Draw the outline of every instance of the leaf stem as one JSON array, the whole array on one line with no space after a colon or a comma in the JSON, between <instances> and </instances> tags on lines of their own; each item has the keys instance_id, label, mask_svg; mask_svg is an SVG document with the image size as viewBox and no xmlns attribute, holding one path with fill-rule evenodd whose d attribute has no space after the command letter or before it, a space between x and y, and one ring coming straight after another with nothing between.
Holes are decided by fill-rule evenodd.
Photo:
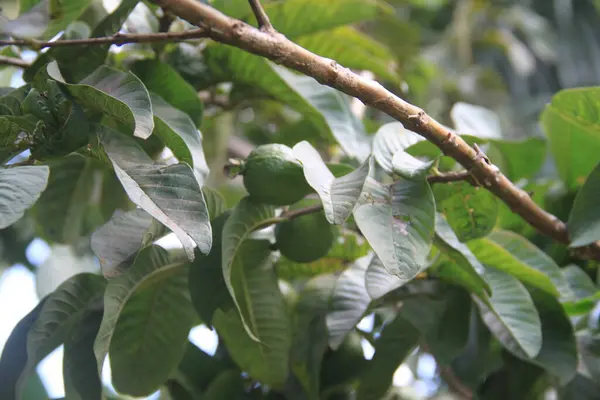
<instances>
[{"instance_id":1,"label":"leaf stem","mask_svg":"<svg viewBox=\"0 0 600 400\"><path fill-rule=\"evenodd\" d=\"M19 58L4 56L0 56L0 64L7 65L9 65L21 68L26 68L30 66L31 65L27 62Z\"/></svg>"}]
</instances>

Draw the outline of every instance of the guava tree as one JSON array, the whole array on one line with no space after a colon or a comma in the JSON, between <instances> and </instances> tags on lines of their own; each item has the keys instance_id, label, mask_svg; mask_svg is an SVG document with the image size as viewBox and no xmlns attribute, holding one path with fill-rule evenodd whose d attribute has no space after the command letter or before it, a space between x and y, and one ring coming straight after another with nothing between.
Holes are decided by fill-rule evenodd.
<instances>
[{"instance_id":1,"label":"guava tree","mask_svg":"<svg viewBox=\"0 0 600 400\"><path fill-rule=\"evenodd\" d=\"M504 117L449 88L442 98L431 93L432 66L405 60L411 29L403 30L407 15L434 30L452 20L460 60L465 61L465 25L475 37L486 30L472 21L484 16L503 28L530 9L497 14L494 2L440 2L431 11L422 1L308 0L269 1L121 0L109 13L97 0L21 0L11 18L3 18L0 62L6 69L22 71L23 86L0 88L0 223L4 261L28 265L36 274L40 302L13 330L0 358L0 399L29 398L36 365L57 347L64 345L63 372L66 398L91 400L109 397L100 378L108 356L114 388L122 395L147 396L159 390L164 399L390 399L410 396L392 383L395 370L426 353L436 361L435 396L464 399L538 399L552 393L562 399L597 399L600 393L600 295L597 287L600 244L600 87L560 90L536 115L541 134L506 124ZM215 354L207 354L187 340L191 328L202 323L216 330L220 342ZM24 250L35 236L53 246L52 260L38 267L30 264ZM364 316L372 316L372 329L356 328ZM407 101L422 101L432 107L430 114ZM375 349L371 358L361 350L364 340ZM467 55L482 43L467 43Z\"/></svg>"}]
</instances>

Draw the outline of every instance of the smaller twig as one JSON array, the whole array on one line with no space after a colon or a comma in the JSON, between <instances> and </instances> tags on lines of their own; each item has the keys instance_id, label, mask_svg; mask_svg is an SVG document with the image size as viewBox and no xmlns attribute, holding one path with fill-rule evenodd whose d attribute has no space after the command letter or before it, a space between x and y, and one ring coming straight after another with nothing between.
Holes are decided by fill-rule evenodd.
<instances>
[{"instance_id":1,"label":"smaller twig","mask_svg":"<svg viewBox=\"0 0 600 400\"><path fill-rule=\"evenodd\" d=\"M432 175L428 176L427 179L430 184L441 183L446 183L460 181L469 181L469 183L474 183L472 176L468 171L459 171L457 172L453 172L439 173Z\"/></svg>"},{"instance_id":2,"label":"smaller twig","mask_svg":"<svg viewBox=\"0 0 600 400\"><path fill-rule=\"evenodd\" d=\"M279 218L283 221L289 221L299 217L305 215L321 211L323 208L322 204L318 204L304 208L290 211L283 212Z\"/></svg>"},{"instance_id":3,"label":"smaller twig","mask_svg":"<svg viewBox=\"0 0 600 400\"><path fill-rule=\"evenodd\" d=\"M429 347L425 341L421 338L421 348L432 356L437 364L440 375L446 383L451 391L465 400L469 400L473 399L473 391L460 380L456 375L451 367L447 365L442 365L436 357L431 351Z\"/></svg>"},{"instance_id":4,"label":"smaller twig","mask_svg":"<svg viewBox=\"0 0 600 400\"><path fill-rule=\"evenodd\" d=\"M250 5L258 23L259 29L266 32L276 32L272 25L268 16L259 0L249 0Z\"/></svg>"},{"instance_id":5,"label":"smaller twig","mask_svg":"<svg viewBox=\"0 0 600 400\"><path fill-rule=\"evenodd\" d=\"M31 65L29 63L21 59L13 57L4 56L0 56L0 64L9 65L18 67L23 68L27 68Z\"/></svg>"},{"instance_id":6,"label":"smaller twig","mask_svg":"<svg viewBox=\"0 0 600 400\"><path fill-rule=\"evenodd\" d=\"M182 32L170 32L147 34L122 34L118 33L112 36L83 39L78 39L60 40L43 42L35 40L26 39L6 40L0 40L0 46L10 45L19 46L26 46L38 49L56 47L108 44L121 45L129 43L147 43L165 41L179 41L206 37L208 33L203 29L195 29Z\"/></svg>"}]
</instances>

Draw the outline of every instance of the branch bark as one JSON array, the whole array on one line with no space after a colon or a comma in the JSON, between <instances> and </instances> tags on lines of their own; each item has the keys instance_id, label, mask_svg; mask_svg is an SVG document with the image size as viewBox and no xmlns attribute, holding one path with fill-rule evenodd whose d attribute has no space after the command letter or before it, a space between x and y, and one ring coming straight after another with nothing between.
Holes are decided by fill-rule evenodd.
<instances>
[{"instance_id":1,"label":"branch bark","mask_svg":"<svg viewBox=\"0 0 600 400\"><path fill-rule=\"evenodd\" d=\"M21 59L13 57L1 56L0 57L0 64L9 65L21 68L26 68L30 66L31 65L27 62Z\"/></svg>"},{"instance_id":2,"label":"branch bark","mask_svg":"<svg viewBox=\"0 0 600 400\"><path fill-rule=\"evenodd\" d=\"M267 32L273 32L274 30L269 18L261 4L259 0L249 0L249 3L256 18L260 29Z\"/></svg>"},{"instance_id":3,"label":"branch bark","mask_svg":"<svg viewBox=\"0 0 600 400\"><path fill-rule=\"evenodd\" d=\"M483 155L470 146L459 136L451 132L441 124L429 116L421 109L399 98L377 82L365 79L334 61L317 55L299 46L277 32L257 29L239 20L234 19L203 3L192 0L153 0L162 8L204 29L207 36L216 41L233 46L263 57L313 78L322 84L335 88L387 114L439 147L444 154L453 158L459 163L484 187L506 203L512 211L518 214L539 231L562 243L568 244L570 240L566 225L556 217L546 212L533 201L527 193L516 186L505 176ZM594 244L581 253L600 260L600 243Z\"/></svg>"},{"instance_id":4,"label":"branch bark","mask_svg":"<svg viewBox=\"0 0 600 400\"><path fill-rule=\"evenodd\" d=\"M116 34L112 36L83 39L57 40L44 42L30 39L6 40L0 40L0 46L11 45L23 47L31 47L37 49L56 47L78 46L91 45L110 44L121 45L129 43L148 43L164 41L179 41L207 37L207 32L203 29L195 29L182 32L169 32L150 34Z\"/></svg>"}]
</instances>

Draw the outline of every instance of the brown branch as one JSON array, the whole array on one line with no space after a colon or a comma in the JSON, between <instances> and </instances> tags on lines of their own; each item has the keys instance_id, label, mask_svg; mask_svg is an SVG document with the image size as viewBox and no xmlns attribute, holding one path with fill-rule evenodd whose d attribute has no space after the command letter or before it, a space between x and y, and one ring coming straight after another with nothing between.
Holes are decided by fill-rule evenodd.
<instances>
[{"instance_id":1,"label":"brown branch","mask_svg":"<svg viewBox=\"0 0 600 400\"><path fill-rule=\"evenodd\" d=\"M460 380L456 375L451 367L447 365L443 365L438 359L435 354L432 353L427 343L421 338L420 343L422 350L430 354L434 359L437 365L438 370L442 378L446 383L451 392L455 393L457 395L462 399L467 400L473 399L473 391Z\"/></svg>"},{"instance_id":2,"label":"brown branch","mask_svg":"<svg viewBox=\"0 0 600 400\"><path fill-rule=\"evenodd\" d=\"M266 32L275 32L270 20L263 7L259 0L249 0L249 3L256 18L260 29Z\"/></svg>"},{"instance_id":3,"label":"brown branch","mask_svg":"<svg viewBox=\"0 0 600 400\"><path fill-rule=\"evenodd\" d=\"M447 183L461 181L468 181L472 184L476 184L472 178L471 174L467 171L460 171L456 172L452 172L440 173L433 175L427 177L427 179L430 184L441 183Z\"/></svg>"},{"instance_id":4,"label":"brown branch","mask_svg":"<svg viewBox=\"0 0 600 400\"><path fill-rule=\"evenodd\" d=\"M419 108L399 98L377 82L366 79L343 67L333 60L321 57L299 46L277 32L267 32L255 28L239 20L231 18L203 3L192 0L153 0L162 8L206 30L207 36L216 41L236 47L257 55L262 56L313 78L322 84L332 87L352 96L400 121L407 128L416 132L440 148L444 154L453 158L465 168L483 186L505 202L511 209L539 231L562 243L569 244L569 237L566 225L556 217L546 212L533 201L527 193L516 186L505 176L483 155L470 146L459 136L451 132ZM600 259L600 245L596 243L585 250L594 258Z\"/></svg>"},{"instance_id":5,"label":"brown branch","mask_svg":"<svg viewBox=\"0 0 600 400\"><path fill-rule=\"evenodd\" d=\"M37 49L57 47L93 45L110 44L121 45L129 43L148 43L166 41L179 41L207 37L207 32L203 29L195 29L182 32L170 32L147 34L122 34L118 33L112 36L83 39L58 40L45 42L29 39L0 40L0 46L8 45L21 46L27 46Z\"/></svg>"},{"instance_id":6,"label":"brown branch","mask_svg":"<svg viewBox=\"0 0 600 400\"><path fill-rule=\"evenodd\" d=\"M22 68L26 68L30 66L31 65L27 62L21 59L13 57L1 56L0 57L0 64L9 65L18 67Z\"/></svg>"}]
</instances>

